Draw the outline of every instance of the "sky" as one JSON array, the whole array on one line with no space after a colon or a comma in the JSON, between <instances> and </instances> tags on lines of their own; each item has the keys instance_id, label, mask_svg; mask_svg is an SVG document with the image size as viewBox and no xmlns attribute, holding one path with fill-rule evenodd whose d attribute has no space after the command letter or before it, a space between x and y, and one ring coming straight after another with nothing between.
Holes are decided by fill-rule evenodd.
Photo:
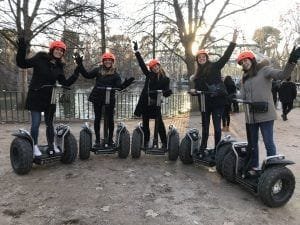
<instances>
[{"instance_id":1,"label":"sky","mask_svg":"<svg viewBox=\"0 0 300 225\"><path fill-rule=\"evenodd\" d=\"M264 26L272 26L280 29L279 19L281 14L285 14L293 4L294 6L296 2L300 3L300 0L287 0L289 1L281 0L269 0L266 2L264 2L254 8L249 10L245 12L238 13L231 17L228 23L238 27L241 31L242 35L239 36L240 40L243 35L245 37L247 42L251 42L251 40L255 30ZM144 0L115 0L115 2L119 2L121 11L124 14L132 15L136 14L136 9L141 7L139 6L147 1ZM122 27L116 24L111 31L118 33L122 32ZM228 29L230 28L224 28L224 32L229 32ZM240 2L245 2L245 0L241 0ZM148 4L151 1L147 0ZM216 0L219 1L224 1L222 0Z\"/></svg>"}]
</instances>

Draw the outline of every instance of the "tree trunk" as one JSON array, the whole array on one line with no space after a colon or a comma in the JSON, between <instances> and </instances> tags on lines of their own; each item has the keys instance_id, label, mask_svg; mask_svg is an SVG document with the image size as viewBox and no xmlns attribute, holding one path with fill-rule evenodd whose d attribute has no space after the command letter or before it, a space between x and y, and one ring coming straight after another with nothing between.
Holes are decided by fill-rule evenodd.
<instances>
[{"instance_id":1,"label":"tree trunk","mask_svg":"<svg viewBox=\"0 0 300 225\"><path fill-rule=\"evenodd\" d=\"M105 21L104 6L104 0L101 0L101 10L100 14L101 12L100 18L101 16L101 48L102 54L106 52L106 44L105 29Z\"/></svg>"},{"instance_id":2,"label":"tree trunk","mask_svg":"<svg viewBox=\"0 0 300 225\"><path fill-rule=\"evenodd\" d=\"M23 109L25 106L25 102L28 90L28 82L27 84L28 73L27 69L23 69L19 68L19 75L20 79L18 79L19 81L18 86L19 90L21 93L21 99L18 99L18 103Z\"/></svg>"}]
</instances>

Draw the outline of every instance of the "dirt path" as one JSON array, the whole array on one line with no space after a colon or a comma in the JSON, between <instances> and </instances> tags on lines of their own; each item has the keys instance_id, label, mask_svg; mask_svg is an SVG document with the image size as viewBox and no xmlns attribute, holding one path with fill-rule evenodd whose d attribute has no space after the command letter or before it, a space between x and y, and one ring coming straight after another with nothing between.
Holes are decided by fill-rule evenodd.
<instances>
[{"instance_id":1,"label":"dirt path","mask_svg":"<svg viewBox=\"0 0 300 225\"><path fill-rule=\"evenodd\" d=\"M60 163L41 167L36 165L27 176L18 176L12 172L9 159L9 146L12 139L11 133L19 127L29 128L27 124L1 124L0 133L0 189L1 193L0 206L0 225L27 225L50 224L56 225L79 224L119 224L170 224L237 225L269 224L280 225L298 225L300 220L300 189L297 184L294 195L286 206L275 209L268 208L264 205L254 196L237 185L231 184L219 176L216 172L205 167L192 165L188 166L182 164L179 160L174 163L167 161L165 157L150 156L142 154L140 159L134 160L129 157L124 160L119 159L116 155L104 156L91 155L90 159L86 161L77 160L74 164L68 166ZM299 124L300 108L292 112L288 121L284 122L279 119L276 123L276 141L279 150L289 158L294 160L297 164L291 167L299 184L300 144L300 128ZM168 119L166 124L173 122L179 129L182 137L187 127L200 127L200 116L196 116ZM232 118L232 134L243 138L243 114L234 114ZM78 139L81 123L72 123L72 131ZM138 121L130 121L126 123L131 133ZM40 136L45 136L45 130L42 126ZM265 152L261 151L261 156Z\"/></svg>"}]
</instances>

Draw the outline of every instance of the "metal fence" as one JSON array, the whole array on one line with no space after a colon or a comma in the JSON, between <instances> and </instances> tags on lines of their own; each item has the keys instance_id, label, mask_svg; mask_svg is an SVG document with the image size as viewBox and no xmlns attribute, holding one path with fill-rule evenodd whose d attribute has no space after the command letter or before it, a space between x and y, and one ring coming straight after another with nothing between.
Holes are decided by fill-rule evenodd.
<instances>
[{"instance_id":1,"label":"metal fence","mask_svg":"<svg viewBox=\"0 0 300 225\"><path fill-rule=\"evenodd\" d=\"M61 121L94 119L93 105L88 100L88 93L70 92L57 96L59 100L56 109L56 120ZM25 100L21 92L11 91L0 91L0 122L28 122L30 119L30 115L28 111L24 109L24 104ZM134 119L134 111L139 98L140 93L127 92L116 93L116 99L115 118L119 120ZM162 108L162 112L163 116L174 116L188 112L191 107L191 97L186 93L176 93L168 97L163 99Z\"/></svg>"}]
</instances>

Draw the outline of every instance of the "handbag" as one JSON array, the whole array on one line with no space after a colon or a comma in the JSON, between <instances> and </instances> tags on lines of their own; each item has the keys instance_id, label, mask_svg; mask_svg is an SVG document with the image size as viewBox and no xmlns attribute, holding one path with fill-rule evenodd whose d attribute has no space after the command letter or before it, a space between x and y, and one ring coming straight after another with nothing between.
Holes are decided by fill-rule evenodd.
<instances>
[{"instance_id":1,"label":"handbag","mask_svg":"<svg viewBox=\"0 0 300 225\"><path fill-rule=\"evenodd\" d=\"M208 88L209 93L210 91L210 97L225 96L229 95L228 94L226 87L223 82L218 82L220 83L210 85L206 83L206 84Z\"/></svg>"},{"instance_id":2,"label":"handbag","mask_svg":"<svg viewBox=\"0 0 300 225\"><path fill-rule=\"evenodd\" d=\"M252 102L250 105L250 109L249 107L250 112L255 113L264 113L268 112L268 102Z\"/></svg>"}]
</instances>

